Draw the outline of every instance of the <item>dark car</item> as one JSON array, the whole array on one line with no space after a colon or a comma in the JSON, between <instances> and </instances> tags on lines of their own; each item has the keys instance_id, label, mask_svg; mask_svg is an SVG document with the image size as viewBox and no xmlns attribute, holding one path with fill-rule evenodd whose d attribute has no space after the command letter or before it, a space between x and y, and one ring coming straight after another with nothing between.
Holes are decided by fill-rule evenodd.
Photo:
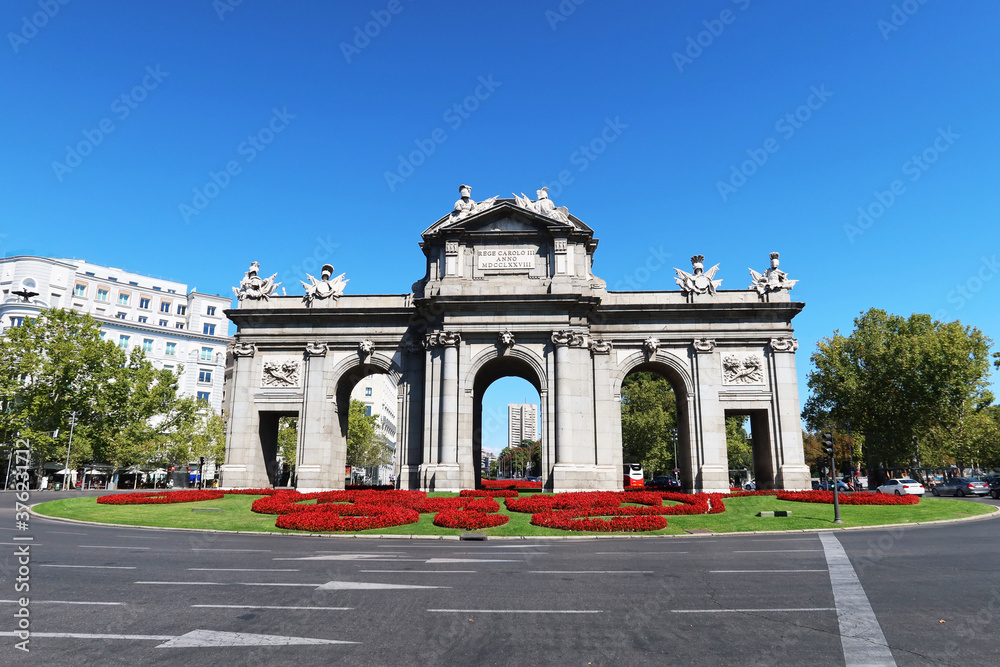
<instances>
[{"instance_id":1,"label":"dark car","mask_svg":"<svg viewBox=\"0 0 1000 667\"><path fill-rule=\"evenodd\" d=\"M969 495L973 495L984 496L990 493L990 487L979 479L955 477L937 485L932 488L932 494L936 496L949 495L961 497Z\"/></svg>"},{"instance_id":2,"label":"dark car","mask_svg":"<svg viewBox=\"0 0 1000 667\"><path fill-rule=\"evenodd\" d=\"M1000 479L999 481L994 482L990 489L989 495L994 499L1000 499Z\"/></svg>"},{"instance_id":3,"label":"dark car","mask_svg":"<svg viewBox=\"0 0 1000 667\"><path fill-rule=\"evenodd\" d=\"M658 489L672 491L679 491L683 488L681 484L676 478L665 476L657 476L645 484L646 488Z\"/></svg>"}]
</instances>

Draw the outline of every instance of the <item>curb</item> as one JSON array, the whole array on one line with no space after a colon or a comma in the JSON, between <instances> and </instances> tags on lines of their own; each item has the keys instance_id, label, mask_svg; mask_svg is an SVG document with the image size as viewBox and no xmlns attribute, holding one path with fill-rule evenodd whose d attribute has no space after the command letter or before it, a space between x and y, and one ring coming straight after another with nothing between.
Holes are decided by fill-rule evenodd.
<instances>
[{"instance_id":1,"label":"curb","mask_svg":"<svg viewBox=\"0 0 1000 667\"><path fill-rule=\"evenodd\" d=\"M942 525L1000 518L1000 507L994 506L989 513L965 517L930 521L862 526L759 531L752 531L693 534L656 535L602 534L554 536L487 536L485 541L532 541L536 540L551 541L572 541L618 539L665 539L688 538L700 539L735 536L841 532L871 530L905 527ZM232 531L207 529L146 526L88 521L49 516L35 512L34 506L42 503L34 503L28 507L32 515L38 518L61 522L86 525L147 530L194 532L234 535L245 535L283 537L309 537L339 539L380 539L403 540L460 541L463 535L411 535L336 533L283 533L252 531Z\"/></svg>"}]
</instances>

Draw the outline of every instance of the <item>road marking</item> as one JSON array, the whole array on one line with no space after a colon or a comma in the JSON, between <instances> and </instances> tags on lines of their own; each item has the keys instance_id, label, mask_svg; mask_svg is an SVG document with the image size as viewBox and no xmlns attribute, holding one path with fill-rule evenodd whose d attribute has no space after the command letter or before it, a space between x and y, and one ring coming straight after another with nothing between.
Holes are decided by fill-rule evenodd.
<instances>
[{"instance_id":1,"label":"road marking","mask_svg":"<svg viewBox=\"0 0 1000 667\"><path fill-rule=\"evenodd\" d=\"M360 582L330 581L325 584L318 586L317 590L383 590L414 589L426 589L451 588L446 586L438 586L395 584Z\"/></svg>"},{"instance_id":2,"label":"road marking","mask_svg":"<svg viewBox=\"0 0 1000 667\"><path fill-rule=\"evenodd\" d=\"M438 613L494 613L517 614L592 614L603 613L603 610L533 610L521 609L499 610L471 609L428 609L427 612Z\"/></svg>"},{"instance_id":3,"label":"road marking","mask_svg":"<svg viewBox=\"0 0 1000 667\"><path fill-rule=\"evenodd\" d=\"M144 585L170 585L193 586L203 586L216 585L220 586L233 585L256 586L273 586L296 587L318 587L322 584L312 583L278 583L256 582L201 582L179 581L138 581L133 584Z\"/></svg>"},{"instance_id":4,"label":"road marking","mask_svg":"<svg viewBox=\"0 0 1000 667\"><path fill-rule=\"evenodd\" d=\"M528 571L528 573L537 574L653 574L653 571L593 571L589 570L583 571L563 571L548 570L544 571Z\"/></svg>"},{"instance_id":5,"label":"road marking","mask_svg":"<svg viewBox=\"0 0 1000 667\"><path fill-rule=\"evenodd\" d=\"M476 573L476 570L357 570L362 573L423 573L446 574L469 573Z\"/></svg>"},{"instance_id":6,"label":"road marking","mask_svg":"<svg viewBox=\"0 0 1000 667\"><path fill-rule=\"evenodd\" d=\"M826 572L829 570L823 569L787 569L783 570L711 570L710 573L788 573L811 572Z\"/></svg>"},{"instance_id":7,"label":"road marking","mask_svg":"<svg viewBox=\"0 0 1000 667\"><path fill-rule=\"evenodd\" d=\"M787 549L783 550L737 550L731 553L799 553L820 552L825 551L822 549Z\"/></svg>"},{"instance_id":8,"label":"road marking","mask_svg":"<svg viewBox=\"0 0 1000 667\"><path fill-rule=\"evenodd\" d=\"M468 563L491 562L524 562L520 559L480 559L458 558L433 558L423 561L428 564L437 563Z\"/></svg>"},{"instance_id":9,"label":"road marking","mask_svg":"<svg viewBox=\"0 0 1000 667\"><path fill-rule=\"evenodd\" d=\"M55 600L49 601L32 599L31 604L59 604L82 605L109 606L123 606L127 603L121 602L106 602L84 601L69 601ZM0 600L0 603L20 603L16 600Z\"/></svg>"},{"instance_id":10,"label":"road marking","mask_svg":"<svg viewBox=\"0 0 1000 667\"><path fill-rule=\"evenodd\" d=\"M392 557L387 559L386 554L354 554L335 554L318 556L298 557L280 557L271 559L277 561L380 561L403 562L408 561L421 562L425 559L409 559Z\"/></svg>"},{"instance_id":11,"label":"road marking","mask_svg":"<svg viewBox=\"0 0 1000 667\"><path fill-rule=\"evenodd\" d=\"M85 565L74 565L52 564L41 564L40 567L74 568L101 569L137 569L133 566L107 566Z\"/></svg>"},{"instance_id":12,"label":"road marking","mask_svg":"<svg viewBox=\"0 0 1000 667\"><path fill-rule=\"evenodd\" d=\"M151 548L147 547L125 546L99 545L76 545L80 548L96 548L119 549L142 550L147 550Z\"/></svg>"},{"instance_id":13,"label":"road marking","mask_svg":"<svg viewBox=\"0 0 1000 667\"><path fill-rule=\"evenodd\" d=\"M51 531L49 531L53 534L75 535L79 535L86 536L90 534L78 532Z\"/></svg>"},{"instance_id":14,"label":"road marking","mask_svg":"<svg viewBox=\"0 0 1000 667\"><path fill-rule=\"evenodd\" d=\"M848 667L867 665L896 666L895 662L869 600L844 548L834 535L819 534L825 552L836 607L845 662Z\"/></svg>"},{"instance_id":15,"label":"road marking","mask_svg":"<svg viewBox=\"0 0 1000 667\"><path fill-rule=\"evenodd\" d=\"M818 607L816 608L752 608L730 609L703 609L669 610L673 613L723 613L776 612L807 612L836 611L836 607Z\"/></svg>"},{"instance_id":16,"label":"road marking","mask_svg":"<svg viewBox=\"0 0 1000 667\"><path fill-rule=\"evenodd\" d=\"M158 641L167 641L177 638L173 635L134 635L112 634L70 633L39 632L31 631L31 637L58 638L95 639L147 640ZM0 632L1 636L15 636L14 632Z\"/></svg>"},{"instance_id":17,"label":"road marking","mask_svg":"<svg viewBox=\"0 0 1000 667\"><path fill-rule=\"evenodd\" d=\"M456 555L478 556L491 555L489 552L452 552ZM523 556L547 555L548 552L520 552L514 555Z\"/></svg>"},{"instance_id":18,"label":"road marking","mask_svg":"<svg viewBox=\"0 0 1000 667\"><path fill-rule=\"evenodd\" d=\"M25 546L25 542L0 542L0 545ZM35 547L42 546L40 543L31 542L31 546Z\"/></svg>"},{"instance_id":19,"label":"road marking","mask_svg":"<svg viewBox=\"0 0 1000 667\"><path fill-rule=\"evenodd\" d=\"M681 552L671 551L673 552L661 551L645 551L641 552L627 551L621 551L619 552L595 552L595 555L623 555L646 554L666 555L673 554L686 554L689 553L685 551Z\"/></svg>"},{"instance_id":20,"label":"road marking","mask_svg":"<svg viewBox=\"0 0 1000 667\"><path fill-rule=\"evenodd\" d=\"M296 610L322 610L343 611L352 610L355 608L345 607L302 606L277 606L255 605L232 605L210 604L193 604L189 607L196 608L216 608L239 609Z\"/></svg>"},{"instance_id":21,"label":"road marking","mask_svg":"<svg viewBox=\"0 0 1000 667\"><path fill-rule=\"evenodd\" d=\"M192 548L192 551L226 552L269 552L272 550L266 549L239 549L207 548Z\"/></svg>"},{"instance_id":22,"label":"road marking","mask_svg":"<svg viewBox=\"0 0 1000 667\"><path fill-rule=\"evenodd\" d=\"M188 568L189 571L214 571L218 572L220 571L243 572L299 572L299 569L261 569L239 568Z\"/></svg>"},{"instance_id":23,"label":"road marking","mask_svg":"<svg viewBox=\"0 0 1000 667\"><path fill-rule=\"evenodd\" d=\"M243 633L238 633L202 630L195 630L182 635L140 635L73 633L31 632L32 637L51 638L97 639L163 641L156 648L205 647L264 646L312 645L323 644L355 644L359 642ZM17 636L16 632L0 632L1 636Z\"/></svg>"}]
</instances>

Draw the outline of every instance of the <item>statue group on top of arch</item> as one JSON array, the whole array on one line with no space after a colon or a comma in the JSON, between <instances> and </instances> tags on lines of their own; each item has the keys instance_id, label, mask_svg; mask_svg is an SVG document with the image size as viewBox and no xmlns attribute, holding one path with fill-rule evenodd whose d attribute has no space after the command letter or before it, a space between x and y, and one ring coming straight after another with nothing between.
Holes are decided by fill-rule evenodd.
<instances>
[{"instance_id":1,"label":"statue group on top of arch","mask_svg":"<svg viewBox=\"0 0 1000 667\"><path fill-rule=\"evenodd\" d=\"M714 265L708 271L704 271L704 256L699 254L691 258L693 272L691 273L675 268L677 275L675 281L683 292L701 294L715 294L717 289L722 284L722 279L713 279L719 268L719 264Z\"/></svg>"},{"instance_id":2,"label":"statue group on top of arch","mask_svg":"<svg viewBox=\"0 0 1000 667\"><path fill-rule=\"evenodd\" d=\"M478 213L491 207L494 205L498 197L496 196L478 203L471 199L471 186L463 184L459 186L460 198L455 204L452 218L461 219L473 214Z\"/></svg>"},{"instance_id":3,"label":"statue group on top of arch","mask_svg":"<svg viewBox=\"0 0 1000 667\"><path fill-rule=\"evenodd\" d=\"M525 195L513 195L517 206L552 219L566 223L570 221L567 207L558 207L549 199L547 186L536 191L537 200L533 201ZM471 186L463 184L459 186L460 198L455 204L452 214L453 219L461 219L480 212L489 208L496 204L498 197L495 196L478 203L471 198Z\"/></svg>"},{"instance_id":4,"label":"statue group on top of arch","mask_svg":"<svg viewBox=\"0 0 1000 667\"><path fill-rule=\"evenodd\" d=\"M300 281L305 289L304 302L311 307L314 302L329 299L336 301L343 293L349 279L344 279L344 272L335 278L331 278L334 268L331 264L324 264L321 271L321 279L318 280L310 274L306 273L310 282Z\"/></svg>"},{"instance_id":5,"label":"statue group on top of arch","mask_svg":"<svg viewBox=\"0 0 1000 667\"><path fill-rule=\"evenodd\" d=\"M770 252L770 267L762 274L757 272L752 269L749 269L752 279L752 283L748 288L756 290L762 297L765 293L774 292L778 292L784 289L791 290L799 280L788 280L787 273L778 269L779 261L779 252Z\"/></svg>"},{"instance_id":6,"label":"statue group on top of arch","mask_svg":"<svg viewBox=\"0 0 1000 667\"><path fill-rule=\"evenodd\" d=\"M258 276L260 266L257 261L253 261L240 282L239 287L232 287L234 293L239 301L250 300L269 300L269 298L276 290L281 283L275 283L274 280L277 274L273 274L270 278L263 279Z\"/></svg>"}]
</instances>

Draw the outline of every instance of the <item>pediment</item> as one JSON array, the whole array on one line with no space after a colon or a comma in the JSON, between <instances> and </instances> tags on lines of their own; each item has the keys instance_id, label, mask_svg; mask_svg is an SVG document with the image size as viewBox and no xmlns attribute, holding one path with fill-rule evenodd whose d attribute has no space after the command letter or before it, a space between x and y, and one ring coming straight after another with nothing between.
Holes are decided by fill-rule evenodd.
<instances>
[{"instance_id":1,"label":"pediment","mask_svg":"<svg viewBox=\"0 0 1000 667\"><path fill-rule=\"evenodd\" d=\"M572 215L567 215L568 221L558 220L517 205L513 200L497 200L491 205L480 211L462 216L452 213L441 218L422 233L422 237L426 240L436 236L468 233L511 232L540 232L549 235L556 233L593 235L593 230Z\"/></svg>"}]
</instances>

